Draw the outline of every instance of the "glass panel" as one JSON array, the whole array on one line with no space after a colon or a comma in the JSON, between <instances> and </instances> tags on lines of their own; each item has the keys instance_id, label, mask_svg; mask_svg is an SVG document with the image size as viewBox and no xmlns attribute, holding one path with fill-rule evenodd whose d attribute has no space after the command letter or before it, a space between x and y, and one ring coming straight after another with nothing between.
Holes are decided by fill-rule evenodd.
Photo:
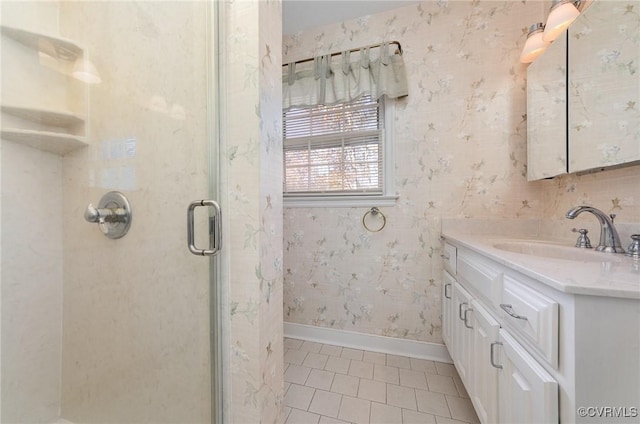
<instances>
[{"instance_id":1,"label":"glass panel","mask_svg":"<svg viewBox=\"0 0 640 424\"><path fill-rule=\"evenodd\" d=\"M43 2L2 2L2 142L1 147L2 357L2 422L143 423L212 422L210 289L213 261L188 253L185 215L190 201L209 198L214 189L210 174L213 147L209 90L214 79L210 72L212 6L210 2L114 1ZM99 224L87 222L83 216L89 202L96 206L105 193L118 190L129 199L133 215L129 232L120 239L105 238ZM201 209L196 217L197 244L208 247L208 213Z\"/></svg>"}]
</instances>

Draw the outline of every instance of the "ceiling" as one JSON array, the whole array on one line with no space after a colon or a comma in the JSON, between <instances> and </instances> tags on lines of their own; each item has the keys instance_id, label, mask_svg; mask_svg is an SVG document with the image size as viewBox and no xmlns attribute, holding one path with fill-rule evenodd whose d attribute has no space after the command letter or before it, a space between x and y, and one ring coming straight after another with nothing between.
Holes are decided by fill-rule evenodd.
<instances>
[{"instance_id":1,"label":"ceiling","mask_svg":"<svg viewBox=\"0 0 640 424\"><path fill-rule=\"evenodd\" d=\"M361 0L360 0L283 0L283 34L288 35L327 24L334 23L401 7L412 4L418 3L418 1Z\"/></svg>"}]
</instances>

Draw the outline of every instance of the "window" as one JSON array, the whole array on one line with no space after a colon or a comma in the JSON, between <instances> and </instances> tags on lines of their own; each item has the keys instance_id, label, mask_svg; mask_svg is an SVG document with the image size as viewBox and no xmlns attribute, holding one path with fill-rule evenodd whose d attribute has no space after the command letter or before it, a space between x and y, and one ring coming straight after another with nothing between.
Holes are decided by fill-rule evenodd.
<instances>
[{"instance_id":1,"label":"window","mask_svg":"<svg viewBox=\"0 0 640 424\"><path fill-rule=\"evenodd\" d=\"M393 204L394 199L384 195L389 191L392 184L389 177L391 167L387 165L391 158L389 146L385 146L385 110L384 97L377 100L364 96L353 102L307 108L291 108L283 113L284 156L284 195L286 204L304 206L331 201L332 205L337 201L349 206L358 204L358 200L364 204L369 204L372 198L387 200L386 205Z\"/></svg>"}]
</instances>

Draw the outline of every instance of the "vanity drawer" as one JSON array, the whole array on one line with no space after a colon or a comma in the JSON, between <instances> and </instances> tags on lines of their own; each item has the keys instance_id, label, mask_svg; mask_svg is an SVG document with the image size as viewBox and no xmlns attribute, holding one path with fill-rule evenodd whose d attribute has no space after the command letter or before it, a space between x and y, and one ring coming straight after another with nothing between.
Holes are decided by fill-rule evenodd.
<instances>
[{"instance_id":1,"label":"vanity drawer","mask_svg":"<svg viewBox=\"0 0 640 424\"><path fill-rule=\"evenodd\" d=\"M448 271L454 276L457 274L457 248L449 243L445 242L444 245L443 252L442 256L444 264L444 268Z\"/></svg>"},{"instance_id":2,"label":"vanity drawer","mask_svg":"<svg viewBox=\"0 0 640 424\"><path fill-rule=\"evenodd\" d=\"M559 310L558 303L523 284L507 274L504 278L500 306L503 322L512 330L513 334L522 338L542 354L545 359L556 369L558 365L558 346Z\"/></svg>"},{"instance_id":3,"label":"vanity drawer","mask_svg":"<svg viewBox=\"0 0 640 424\"><path fill-rule=\"evenodd\" d=\"M458 281L463 282L464 286L471 286L473 291L478 293L491 303L500 298L500 294L502 289L503 271L492 262L483 257L467 250L460 250L458 257Z\"/></svg>"}]
</instances>

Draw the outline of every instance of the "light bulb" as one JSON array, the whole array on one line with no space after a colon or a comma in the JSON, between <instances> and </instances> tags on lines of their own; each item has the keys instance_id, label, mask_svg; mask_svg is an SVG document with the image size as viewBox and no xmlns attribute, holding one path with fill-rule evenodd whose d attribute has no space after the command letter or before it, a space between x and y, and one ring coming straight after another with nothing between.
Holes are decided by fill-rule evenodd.
<instances>
[{"instance_id":1,"label":"light bulb","mask_svg":"<svg viewBox=\"0 0 640 424\"><path fill-rule=\"evenodd\" d=\"M557 38L580 14L580 13L574 4L573 0L554 0L554 1L549 13L542 38L547 42L551 42Z\"/></svg>"},{"instance_id":2,"label":"light bulb","mask_svg":"<svg viewBox=\"0 0 640 424\"><path fill-rule=\"evenodd\" d=\"M531 26L526 42L520 57L520 63L530 63L540 56L549 45L550 43L543 40L543 32L544 26L542 23L538 23Z\"/></svg>"}]
</instances>

